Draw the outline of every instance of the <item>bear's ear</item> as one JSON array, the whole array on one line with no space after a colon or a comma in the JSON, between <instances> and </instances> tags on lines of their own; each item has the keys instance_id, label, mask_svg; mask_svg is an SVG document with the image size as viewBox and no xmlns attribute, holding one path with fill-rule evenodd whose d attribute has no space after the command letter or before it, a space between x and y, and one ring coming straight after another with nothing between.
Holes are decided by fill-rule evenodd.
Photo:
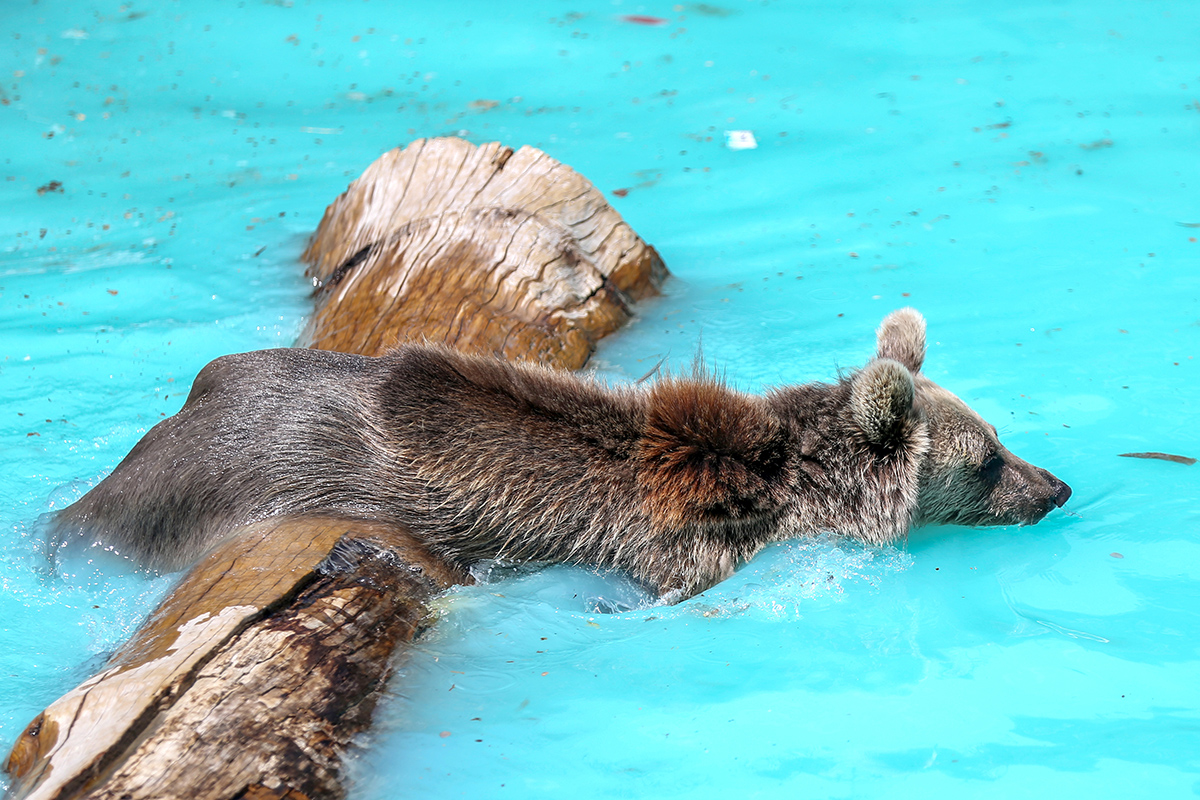
<instances>
[{"instance_id":1,"label":"bear's ear","mask_svg":"<svg viewBox=\"0 0 1200 800\"><path fill-rule=\"evenodd\" d=\"M850 410L854 421L862 431L867 441L876 446L891 447L899 443L907 430L907 423L913 407L915 392L914 381L908 368L896 360L885 358L872 361L851 380Z\"/></svg>"},{"instance_id":2,"label":"bear's ear","mask_svg":"<svg viewBox=\"0 0 1200 800\"><path fill-rule=\"evenodd\" d=\"M904 308L893 312L884 319L877 331L877 359L891 359L903 365L912 373L919 372L924 360L926 349L926 341L925 336L926 326L924 318L914 308Z\"/></svg>"}]
</instances>

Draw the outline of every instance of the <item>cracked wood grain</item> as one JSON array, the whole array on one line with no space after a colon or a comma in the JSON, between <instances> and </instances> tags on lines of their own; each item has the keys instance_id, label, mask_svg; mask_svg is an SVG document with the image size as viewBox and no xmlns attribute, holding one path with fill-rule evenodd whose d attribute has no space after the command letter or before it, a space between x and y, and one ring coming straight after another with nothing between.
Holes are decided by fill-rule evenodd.
<instances>
[{"instance_id":1,"label":"cracked wood grain","mask_svg":"<svg viewBox=\"0 0 1200 800\"><path fill-rule=\"evenodd\" d=\"M304 256L316 288L316 308L301 342L317 348L376 355L406 341L436 341L472 352L527 359L565 368L580 368L592 354L597 341L630 319L629 302L657 293L668 272L656 252L632 231L596 188L575 171L531 147L511 151L495 142L477 147L457 138L421 140L383 155L330 206Z\"/></svg>"}]
</instances>

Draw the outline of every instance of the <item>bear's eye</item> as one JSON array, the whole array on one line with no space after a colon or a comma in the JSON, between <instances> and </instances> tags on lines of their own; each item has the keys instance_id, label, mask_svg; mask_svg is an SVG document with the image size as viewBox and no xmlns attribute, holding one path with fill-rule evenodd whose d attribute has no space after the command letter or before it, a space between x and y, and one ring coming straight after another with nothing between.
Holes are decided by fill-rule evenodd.
<instances>
[{"instance_id":1,"label":"bear's eye","mask_svg":"<svg viewBox=\"0 0 1200 800\"><path fill-rule=\"evenodd\" d=\"M979 474L984 479L993 482L998 480L1003 466L1003 458L998 454L993 454L985 458L979 469Z\"/></svg>"}]
</instances>

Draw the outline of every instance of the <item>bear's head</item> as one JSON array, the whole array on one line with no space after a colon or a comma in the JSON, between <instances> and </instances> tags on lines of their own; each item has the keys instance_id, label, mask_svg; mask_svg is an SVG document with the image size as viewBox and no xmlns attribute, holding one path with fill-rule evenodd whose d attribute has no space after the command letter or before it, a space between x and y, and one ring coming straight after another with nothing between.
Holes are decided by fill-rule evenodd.
<instances>
[{"instance_id":1,"label":"bear's head","mask_svg":"<svg viewBox=\"0 0 1200 800\"><path fill-rule=\"evenodd\" d=\"M852 379L850 409L856 423L869 442L885 449L901 439L926 445L920 461L913 524L1006 525L1036 523L1070 497L1071 489L1049 472L1021 460L999 443L996 430L953 394L920 373L925 355L925 321L919 313L908 307L889 314L878 329L876 358Z\"/></svg>"}]
</instances>

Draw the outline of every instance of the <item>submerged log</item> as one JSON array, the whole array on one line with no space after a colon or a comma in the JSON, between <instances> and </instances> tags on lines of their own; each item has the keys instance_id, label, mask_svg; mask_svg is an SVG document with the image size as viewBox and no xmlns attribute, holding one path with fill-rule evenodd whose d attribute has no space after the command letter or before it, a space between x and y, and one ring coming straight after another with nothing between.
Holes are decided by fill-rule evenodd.
<instances>
[{"instance_id":1,"label":"submerged log","mask_svg":"<svg viewBox=\"0 0 1200 800\"><path fill-rule=\"evenodd\" d=\"M24 730L3 767L13 780L7 797L33 800L175 798L195 800L342 798L341 754L353 735L368 725L375 700L400 647L429 622L428 598L466 577L434 557L406 532L368 521L314 515L262 521L227 539L194 567L102 671L52 704ZM318 291L316 310L301 345L375 355L401 341L427 339L469 350L569 367L583 366L598 339L628 320L630 301L656 292L667 272L654 250L639 239L584 178L535 149L425 139L381 157L330 206L305 256Z\"/></svg>"}]
</instances>

